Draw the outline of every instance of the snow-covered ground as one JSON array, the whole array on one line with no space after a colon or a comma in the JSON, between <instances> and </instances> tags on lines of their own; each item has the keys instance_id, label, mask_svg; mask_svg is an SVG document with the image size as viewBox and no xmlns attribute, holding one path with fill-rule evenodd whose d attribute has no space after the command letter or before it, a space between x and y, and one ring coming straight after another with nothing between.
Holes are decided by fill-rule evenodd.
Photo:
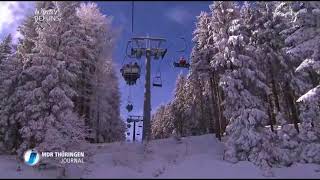
<instances>
[{"instance_id":1,"label":"snow-covered ground","mask_svg":"<svg viewBox=\"0 0 320 180\"><path fill-rule=\"evenodd\" d=\"M179 145L173 138L151 141L146 149L142 143L114 143L108 144L90 145L91 152L94 154L91 158L87 160L85 166L78 168L70 168L67 173L69 177L80 178L157 178L266 178L261 171L250 162L241 162L232 164L222 160L223 146L220 142L216 140L212 134L189 137L184 138ZM22 165L22 170L18 172L16 170L17 165L14 157L0 156L0 178L29 178L33 177L38 178L55 178L57 173L53 171L40 171L33 168ZM274 177L269 178L320 178L320 169L319 165L311 164L297 164L287 168L273 168Z\"/></svg>"},{"instance_id":2,"label":"snow-covered ground","mask_svg":"<svg viewBox=\"0 0 320 180\"><path fill-rule=\"evenodd\" d=\"M56 178L58 173L54 170L46 170L44 171L36 169L37 168L30 167L24 164L21 164L21 170L17 172L18 165L15 156L6 156L0 155L0 179L9 179L13 178L22 179L26 178L30 179L32 178L36 179L51 178Z\"/></svg>"}]
</instances>

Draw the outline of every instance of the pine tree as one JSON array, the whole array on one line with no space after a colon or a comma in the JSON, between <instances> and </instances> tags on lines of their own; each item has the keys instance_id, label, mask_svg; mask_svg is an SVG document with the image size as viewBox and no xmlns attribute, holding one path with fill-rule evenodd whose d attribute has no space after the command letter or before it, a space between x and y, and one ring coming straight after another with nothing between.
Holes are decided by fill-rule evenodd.
<instances>
[{"instance_id":1,"label":"pine tree","mask_svg":"<svg viewBox=\"0 0 320 180\"><path fill-rule=\"evenodd\" d=\"M110 142L124 140L124 133L125 129L124 124L120 118L120 98L118 86L118 82L112 61L112 52L114 45L115 33L111 27L111 17L108 17L102 14L95 3L90 3L81 5L77 10L77 14L83 24L82 29L85 34L86 39L88 43L84 45L82 50L85 55L81 60L81 72L79 82L81 85L78 90L80 95L79 113L87 118L89 126L93 130L96 142Z\"/></svg>"},{"instance_id":2,"label":"pine tree","mask_svg":"<svg viewBox=\"0 0 320 180\"><path fill-rule=\"evenodd\" d=\"M21 124L18 122L16 117L19 111L22 109L23 105L19 98L17 98L17 91L20 75L23 69L23 65L27 66L28 59L27 54L31 52L34 45L33 41L36 36L35 28L38 26L33 23L33 17L26 17L26 21L19 27L18 31L23 35L23 39L19 39L18 48L14 48L18 45L12 45L8 46L9 42L11 42L11 37L6 37L7 43L6 44L7 53L12 50L18 52L12 52L11 56L1 63L1 95L2 99L1 103L0 114L2 122L4 122L5 127L0 127L5 131L3 131L4 139L3 137L5 147L3 148L8 152L15 153L17 149L21 143L21 136L18 130L21 128ZM45 2L37 2L36 5L37 8L45 8L51 3Z\"/></svg>"},{"instance_id":3,"label":"pine tree","mask_svg":"<svg viewBox=\"0 0 320 180\"><path fill-rule=\"evenodd\" d=\"M284 41L285 47L281 49L286 53L285 63L287 67L286 69L286 73L284 81L287 82L283 84L284 96L286 100L286 105L288 110L287 115L294 125L296 130L299 132L299 123L301 123L301 115L299 115L299 106L296 101L302 94L312 87L311 80L307 73L304 73L298 76L295 70L302 61L300 57L294 55L293 51L296 51L292 47L295 41L293 37L305 37L309 36L304 31L298 30L299 26L293 24L295 17L295 12L299 7L300 2L281 2L283 3L278 3L274 15L274 17L282 21L283 30L280 33Z\"/></svg>"},{"instance_id":4,"label":"pine tree","mask_svg":"<svg viewBox=\"0 0 320 180\"><path fill-rule=\"evenodd\" d=\"M194 73L189 73L187 77L186 87L187 91L187 98L186 102L190 110L188 115L190 119L190 126L192 135L198 135L208 133L209 122L212 121L212 117L206 112L211 111L210 106L206 106L206 98L203 94L204 88L204 83L199 76L197 72L192 72Z\"/></svg>"},{"instance_id":5,"label":"pine tree","mask_svg":"<svg viewBox=\"0 0 320 180\"><path fill-rule=\"evenodd\" d=\"M271 133L264 129L268 118L266 106L260 97L271 92L265 82L265 75L259 68L257 60L254 54L255 47L250 46L250 39L253 29L246 22L250 16L247 4L240 10L233 2L215 2L211 7L212 15L211 23L213 30L217 49L217 53L212 57L211 64L213 68L217 70L219 78L219 85L223 90L224 97L223 104L225 108L223 114L228 119L229 123L226 130L228 137L226 144L227 148L225 154L225 159L234 162L245 160L249 160L263 168L269 168L269 161L273 161L270 153L272 145L268 141L273 138Z\"/></svg>"},{"instance_id":6,"label":"pine tree","mask_svg":"<svg viewBox=\"0 0 320 180\"><path fill-rule=\"evenodd\" d=\"M207 128L209 133L213 133L216 122L220 121L221 113L220 108L222 107L217 100L218 93L214 88L218 89L218 87L211 83L215 80L214 73L211 72L215 70L213 70L210 65L211 58L217 51L216 45L214 42L216 32L212 31L212 27L210 24L210 15L205 12L201 12L197 19L196 29L193 33L194 36L193 41L196 45L193 47L191 57L191 72L190 70L191 77L197 77L201 76L203 87L202 91L207 94L207 106L201 108L205 112L209 112L202 116L207 118ZM209 82L210 86L205 87L205 82Z\"/></svg>"},{"instance_id":7,"label":"pine tree","mask_svg":"<svg viewBox=\"0 0 320 180\"><path fill-rule=\"evenodd\" d=\"M210 6L211 14L203 12L199 16L193 40L195 45L192 51L191 70L187 78L179 77L177 81L174 99L167 105L160 107L153 118L153 134L155 138L170 137L165 129L171 127L165 122L173 122L172 126L181 135L193 135L191 129L195 127L195 134L203 131L204 122L208 122L206 126L215 126L215 134L223 133L223 123L228 123L226 130L226 144L225 159L232 162L248 160L270 172L270 167L282 165L287 166L299 161L304 162L319 163L319 131L320 124L317 120L319 116L319 36L319 2L257 2L251 3L245 2L240 8L233 2L217 2ZM203 115L207 118L213 117L214 123L207 120L203 121ZM170 114L169 118L164 118L166 114ZM207 106L201 107L204 101ZM205 97L203 101L200 97Z\"/></svg>"},{"instance_id":8,"label":"pine tree","mask_svg":"<svg viewBox=\"0 0 320 180\"><path fill-rule=\"evenodd\" d=\"M209 60L211 56L211 50L214 48L211 48L213 44L212 31L210 31L210 18L209 14L205 12L201 12L197 19L196 29L194 30L193 35L194 36L192 40L196 45L193 47L191 55L191 73L199 71L197 70L199 69L203 69L208 68L209 64Z\"/></svg>"},{"instance_id":9,"label":"pine tree","mask_svg":"<svg viewBox=\"0 0 320 180\"><path fill-rule=\"evenodd\" d=\"M14 153L16 147L19 141L18 132L18 126L14 120L11 115L14 113L13 103L13 93L15 90L17 82L17 78L22 69L22 64L11 49L12 45L11 41L12 39L10 35L5 38L5 39L1 44L0 53L3 59L1 59L0 64L0 96L1 100L0 105L0 151L5 152Z\"/></svg>"},{"instance_id":10,"label":"pine tree","mask_svg":"<svg viewBox=\"0 0 320 180\"><path fill-rule=\"evenodd\" d=\"M93 90L93 94L91 100L91 120L93 131L95 132L95 136L96 142L106 142L123 141L125 137L124 138L125 127L124 123L120 117L120 106L119 108L120 100L119 91L117 82L117 78L115 75L115 71L106 71L107 67L97 64L96 76L94 80ZM103 67L103 72L99 72L99 67ZM111 66L111 61L106 65Z\"/></svg>"},{"instance_id":11,"label":"pine tree","mask_svg":"<svg viewBox=\"0 0 320 180\"><path fill-rule=\"evenodd\" d=\"M83 142L86 135L86 128L81 118L74 111L74 104L71 99L77 94L72 87L76 80L77 61L76 63L77 53L73 45L78 44L77 37L71 36L70 33L77 25L75 10L77 3L71 2L55 2L54 7L58 9L60 16L65 20L60 22L50 22L50 24L46 24L41 28L36 29L38 36L34 42L35 47L33 48L32 52L27 55L32 63L24 68L19 78L18 87L16 91L16 97L21 103L15 107L18 111L14 116L21 127L19 131L21 136L22 141L17 154L21 155L27 148L36 148L40 151L64 151L76 148L79 143Z\"/></svg>"},{"instance_id":12,"label":"pine tree","mask_svg":"<svg viewBox=\"0 0 320 180\"><path fill-rule=\"evenodd\" d=\"M160 139L167 138L171 137L174 130L173 121L173 117L171 111L171 103L164 105L160 105L160 106L152 117L151 126L151 130L152 138L155 139Z\"/></svg>"},{"instance_id":13,"label":"pine tree","mask_svg":"<svg viewBox=\"0 0 320 180\"><path fill-rule=\"evenodd\" d=\"M295 96L293 84L287 83L291 81L295 82L300 81L294 75L292 65L288 62L289 58L282 49L285 47L284 39L287 38L280 33L291 26L284 20L285 15L279 13L281 9L289 12L283 4L282 2L255 2L255 8L249 8L254 13L253 16L256 20L252 24L255 29L252 35L252 39L251 43L256 49L255 53L257 58L260 62L260 65L266 76L266 83L271 90L271 93L264 98L268 106L269 124L273 132L277 133L277 137L272 142L277 144L277 147L273 147L274 155L278 162L274 163L287 166L298 160L298 156L300 149L297 137L298 133L298 116L295 114L297 106L294 101ZM279 124L281 128L279 129Z\"/></svg>"},{"instance_id":14,"label":"pine tree","mask_svg":"<svg viewBox=\"0 0 320 180\"><path fill-rule=\"evenodd\" d=\"M181 74L180 73L176 82L176 87L172 104L172 112L174 117L174 121L173 123L177 133L178 133L179 136L185 136L187 132L186 126L187 122L187 111L185 102L186 96L186 92L184 87L186 82L186 81L185 77Z\"/></svg>"},{"instance_id":15,"label":"pine tree","mask_svg":"<svg viewBox=\"0 0 320 180\"><path fill-rule=\"evenodd\" d=\"M286 50L289 55L300 64L296 70L298 76L307 76L311 79L309 81L313 88L310 90L304 90L303 94L298 100L300 103L301 110L300 119L302 120L301 125L301 131L298 136L301 140L302 153L301 151L301 160L305 162L314 163L320 163L320 133L318 117L320 116L320 87L319 83L320 75L319 71L320 67L319 59L320 57L320 48L319 50L320 42L320 20L319 22L320 14L320 2L297 2L289 4L293 14L291 20L294 30L285 40L287 46Z\"/></svg>"},{"instance_id":16,"label":"pine tree","mask_svg":"<svg viewBox=\"0 0 320 180\"><path fill-rule=\"evenodd\" d=\"M4 39L2 43L1 41L0 48L0 62L1 62L8 58L12 53L12 37L10 33L9 35L7 35Z\"/></svg>"},{"instance_id":17,"label":"pine tree","mask_svg":"<svg viewBox=\"0 0 320 180\"><path fill-rule=\"evenodd\" d=\"M34 47L35 47L35 42L38 36L36 29L41 27L44 23L45 22L41 22L35 23L34 15L31 15L26 17L22 23L18 28L18 32L22 35L23 38L20 38L19 41L17 48L17 53L19 58L22 59L24 66L29 66L31 62L30 63L30 58L28 58L28 54L32 52ZM36 10L47 9L52 8L54 5L52 1L40 1L35 3L35 6Z\"/></svg>"}]
</instances>

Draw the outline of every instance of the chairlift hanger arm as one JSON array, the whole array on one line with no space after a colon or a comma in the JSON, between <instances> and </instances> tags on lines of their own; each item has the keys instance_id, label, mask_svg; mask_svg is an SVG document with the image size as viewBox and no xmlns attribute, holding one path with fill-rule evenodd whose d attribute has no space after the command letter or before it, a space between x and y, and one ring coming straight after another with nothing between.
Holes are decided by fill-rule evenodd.
<instances>
[{"instance_id":1,"label":"chairlift hanger arm","mask_svg":"<svg viewBox=\"0 0 320 180\"><path fill-rule=\"evenodd\" d=\"M180 50L177 50L177 52L185 52L187 48L187 44L186 41L184 37L180 37L180 40L181 38L184 42L184 49Z\"/></svg>"},{"instance_id":2,"label":"chairlift hanger arm","mask_svg":"<svg viewBox=\"0 0 320 180\"><path fill-rule=\"evenodd\" d=\"M134 20L134 1L132 1L132 10L131 14L132 12L132 17L131 21L133 22L131 22L132 28L132 32L133 34Z\"/></svg>"},{"instance_id":3,"label":"chairlift hanger arm","mask_svg":"<svg viewBox=\"0 0 320 180\"><path fill-rule=\"evenodd\" d=\"M133 37L130 39L135 40L147 40L158 41L162 41L166 42L167 40L163 38L153 37L143 36L139 36L141 37Z\"/></svg>"},{"instance_id":4,"label":"chairlift hanger arm","mask_svg":"<svg viewBox=\"0 0 320 180\"><path fill-rule=\"evenodd\" d=\"M128 53L129 46L131 45L132 47L132 41L130 39L127 43L126 49L125 53L126 51L126 56L129 57L130 57L130 53Z\"/></svg>"}]
</instances>

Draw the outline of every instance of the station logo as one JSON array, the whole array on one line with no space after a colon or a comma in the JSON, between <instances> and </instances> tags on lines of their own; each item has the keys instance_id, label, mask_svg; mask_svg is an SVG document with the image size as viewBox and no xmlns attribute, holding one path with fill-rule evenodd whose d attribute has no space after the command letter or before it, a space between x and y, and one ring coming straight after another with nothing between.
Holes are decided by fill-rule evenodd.
<instances>
[{"instance_id":1,"label":"station logo","mask_svg":"<svg viewBox=\"0 0 320 180\"><path fill-rule=\"evenodd\" d=\"M36 165L40 160L40 154L34 149L30 149L32 150L27 150L24 154L24 161L27 165L32 166Z\"/></svg>"},{"instance_id":2,"label":"station logo","mask_svg":"<svg viewBox=\"0 0 320 180\"><path fill-rule=\"evenodd\" d=\"M36 9L34 15L34 21L39 27L44 28L45 26L45 24L49 26L51 26L50 23L53 22L61 22L61 15L58 10L58 9L51 8L47 9L42 8L40 9Z\"/></svg>"}]
</instances>

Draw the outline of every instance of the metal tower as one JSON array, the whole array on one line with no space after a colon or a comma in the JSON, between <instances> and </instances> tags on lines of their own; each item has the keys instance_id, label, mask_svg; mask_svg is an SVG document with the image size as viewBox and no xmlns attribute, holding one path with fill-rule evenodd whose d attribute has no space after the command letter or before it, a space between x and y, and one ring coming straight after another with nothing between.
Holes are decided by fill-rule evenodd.
<instances>
[{"instance_id":1,"label":"metal tower","mask_svg":"<svg viewBox=\"0 0 320 180\"><path fill-rule=\"evenodd\" d=\"M151 64L151 59L153 58L154 60L163 59L168 49L162 48L161 49L161 45L166 42L166 40L162 38L151 37L147 36L148 37L133 37L129 43L132 47L130 52L129 57L134 58L141 59L142 55L146 57L145 63L146 67L145 82L144 101L143 124L143 132L142 141L147 140L147 142L150 138L151 120Z\"/></svg>"}]
</instances>

